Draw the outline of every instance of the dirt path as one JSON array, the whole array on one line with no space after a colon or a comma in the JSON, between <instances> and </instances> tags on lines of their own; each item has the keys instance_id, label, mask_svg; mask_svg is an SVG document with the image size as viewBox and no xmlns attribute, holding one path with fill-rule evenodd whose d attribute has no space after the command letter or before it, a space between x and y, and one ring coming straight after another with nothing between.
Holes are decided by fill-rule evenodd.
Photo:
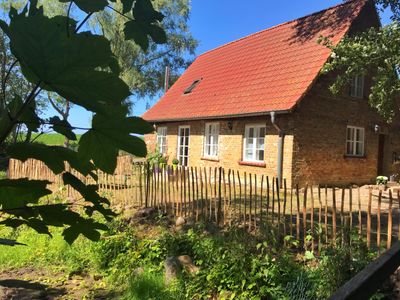
<instances>
[{"instance_id":1,"label":"dirt path","mask_svg":"<svg viewBox=\"0 0 400 300\"><path fill-rule=\"evenodd\" d=\"M77 275L69 276L64 273L60 272L45 270L40 270L32 268L23 268L19 269L14 269L0 272L0 300L9 300L13 299L26 300L46 300L61 299L65 300L82 299L119 299L116 295L106 290L106 286L102 278L85 275Z\"/></svg>"}]
</instances>

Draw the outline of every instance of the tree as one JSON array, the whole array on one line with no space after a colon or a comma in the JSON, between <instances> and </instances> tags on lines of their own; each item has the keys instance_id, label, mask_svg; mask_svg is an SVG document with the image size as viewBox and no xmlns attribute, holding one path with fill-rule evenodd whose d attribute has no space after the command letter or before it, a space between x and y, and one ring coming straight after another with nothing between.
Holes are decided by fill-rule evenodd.
<instances>
[{"instance_id":1,"label":"tree","mask_svg":"<svg viewBox=\"0 0 400 300\"><path fill-rule=\"evenodd\" d=\"M159 44L155 42L150 42L146 47L146 51L142 51L140 47L133 41L125 39L126 33L125 24L127 20L132 19L132 14L128 13L124 15L113 13L116 11L123 11L123 3L117 1L113 6L113 11L109 10L104 11L96 15L91 21L92 28L98 29L111 41L111 45L113 52L116 56L121 67L121 77L129 87L131 92L134 96L141 97L147 96L154 97L162 90L164 77L165 67L169 66L171 69L172 80L176 79L181 70L189 65L190 60L184 58L185 53L193 55L194 51L197 46L197 42L191 35L187 24L189 17L190 10L189 5L189 0L157 0L152 2L158 10L166 15L161 24L166 33L168 38L167 43L163 44ZM140 37L133 37L135 41L139 41Z\"/></svg>"},{"instance_id":2,"label":"tree","mask_svg":"<svg viewBox=\"0 0 400 300\"><path fill-rule=\"evenodd\" d=\"M63 182L78 191L82 196L82 201L63 204L42 204L39 199L52 193L47 189L48 181L22 179L14 180L8 179L0 180L0 205L1 219L0 224L16 228L23 225L29 226L40 233L50 234L49 226L64 227L63 235L66 241L71 243L81 234L92 240L97 240L100 236L99 230L105 230L106 226L94 218L94 214L100 214L108 221L116 215L109 207L109 201L97 193L97 185L87 185L66 170L66 163L84 176L90 176L97 181L96 170L98 169L110 174L114 172L116 166L118 151L123 150L137 156L146 156L146 147L143 140L134 135L153 132L152 126L140 118L128 117L128 109L124 103L130 95L129 87L120 78L120 67L111 49L110 41L104 36L95 34L87 30L83 31L84 25L95 14L111 7L107 0L58 0L68 5L68 11L76 5L85 15L80 22L69 14L65 16L58 14L51 17L44 16L43 8L36 0L30 0L21 10L11 6L8 17L0 21L0 28L9 38L11 52L19 62L9 67L9 73L18 65L24 77L32 85L32 89L23 97L17 94L6 94L11 100L0 114L0 145L4 146L14 127L21 123L35 131L41 125L49 126L55 131L72 140L76 140L73 125L57 117L43 119L38 116L34 108L38 97L43 91L54 93L76 105L83 107L94 114L92 125L79 141L79 148L78 152L62 147L48 146L36 143L17 143L7 147L6 152L9 157L24 161L30 158L41 160L56 174L62 174ZM125 23L125 38L134 40L145 51L150 39L156 43L161 44L167 41L166 34L160 26L164 16L154 8L150 0L122 0L123 14L131 11L132 18ZM84 213L80 213L73 208L80 206ZM9 85L8 78L3 84ZM7 241L9 245L15 242Z\"/></svg>"},{"instance_id":3,"label":"tree","mask_svg":"<svg viewBox=\"0 0 400 300\"><path fill-rule=\"evenodd\" d=\"M390 122L398 111L398 105L396 99L400 90L399 70L400 64L400 0L376 0L375 2L381 10L390 9L392 13L392 23L381 28L372 28L365 32L352 36L345 37L337 46L332 45L328 38L322 38L321 40L324 44L332 49L332 53L330 61L325 65L322 72L325 73L338 70L339 74L335 82L331 87L331 91L335 93L339 92L355 75L371 75L372 79L372 86L369 98L370 105L376 109L380 115Z\"/></svg>"}]
</instances>

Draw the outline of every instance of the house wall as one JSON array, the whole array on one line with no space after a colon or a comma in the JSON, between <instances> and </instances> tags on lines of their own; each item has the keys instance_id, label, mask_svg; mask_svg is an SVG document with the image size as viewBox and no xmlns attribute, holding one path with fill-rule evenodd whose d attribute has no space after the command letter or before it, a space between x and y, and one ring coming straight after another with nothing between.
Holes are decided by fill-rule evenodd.
<instances>
[{"instance_id":1,"label":"house wall","mask_svg":"<svg viewBox=\"0 0 400 300\"><path fill-rule=\"evenodd\" d=\"M295 136L293 158L293 182L301 185L308 184L317 184L340 185L373 183L378 175L390 175L392 171L392 152L400 153L400 137L396 128L396 124L400 124L397 120L390 126L379 116L375 109L369 106L367 96L362 99L349 97L347 88L338 96L334 96L326 89L334 80L334 75L320 77L308 95L299 103L293 115L295 126L294 132ZM346 156L346 132L347 126L365 127L365 157L354 157ZM383 174L378 174L378 162L379 136L381 132L385 137L385 142L383 164ZM371 82L366 79L366 95ZM375 132L375 125L380 126L380 133Z\"/></svg>"},{"instance_id":2,"label":"house wall","mask_svg":"<svg viewBox=\"0 0 400 300\"><path fill-rule=\"evenodd\" d=\"M400 124L397 119L391 127L369 106L368 101L369 89L371 85L369 78L365 79L364 99L353 98L349 96L349 88L347 87L337 96L332 95L328 88L334 81L337 74L320 75L312 88L297 106L293 114L295 125L295 138L294 145L293 182L301 184L325 184L346 185L352 183L361 184L374 182L377 175L389 175L392 171L392 152L400 153L400 138L396 129L396 124ZM349 157L345 155L346 149L346 130L347 126L365 127L365 156L361 158ZM371 1L353 23L349 34L352 35L372 26L379 26L379 19ZM384 158L383 165L383 174L378 174L378 163L379 133L374 132L375 125L379 125L385 136Z\"/></svg>"},{"instance_id":3,"label":"house wall","mask_svg":"<svg viewBox=\"0 0 400 300\"><path fill-rule=\"evenodd\" d=\"M264 175L272 177L277 177L278 138L277 131L272 125L269 116L263 117L236 118L238 119L181 122L171 123L162 123L156 125L162 127L167 127L167 147L169 162L177 156L178 132L178 127L184 125L190 125L189 166L198 167L217 167L221 166L227 169L232 169L259 175ZM246 124L260 124L266 124L265 151L265 166L243 165L242 158L243 141ZM287 184L291 185L292 172L293 134L291 133L293 130L292 119L287 115L281 115L277 117L278 124L288 132L284 144L283 177L287 179ZM203 147L205 128L205 124L209 122L219 122L220 126L219 145L219 155L218 160L211 160L203 158ZM155 134L145 136L145 140L150 150L154 152L155 140ZM232 130L228 128L228 121L232 122Z\"/></svg>"}]
</instances>

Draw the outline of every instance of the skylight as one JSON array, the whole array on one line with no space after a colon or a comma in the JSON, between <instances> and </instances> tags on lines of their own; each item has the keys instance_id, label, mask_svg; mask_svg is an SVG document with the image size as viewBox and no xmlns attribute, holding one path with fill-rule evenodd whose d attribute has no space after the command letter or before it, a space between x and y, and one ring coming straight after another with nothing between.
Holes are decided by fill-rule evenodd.
<instances>
[{"instance_id":1,"label":"skylight","mask_svg":"<svg viewBox=\"0 0 400 300\"><path fill-rule=\"evenodd\" d=\"M184 90L184 94L188 94L192 92L197 86L197 85L201 82L202 78L195 80L189 87Z\"/></svg>"}]
</instances>

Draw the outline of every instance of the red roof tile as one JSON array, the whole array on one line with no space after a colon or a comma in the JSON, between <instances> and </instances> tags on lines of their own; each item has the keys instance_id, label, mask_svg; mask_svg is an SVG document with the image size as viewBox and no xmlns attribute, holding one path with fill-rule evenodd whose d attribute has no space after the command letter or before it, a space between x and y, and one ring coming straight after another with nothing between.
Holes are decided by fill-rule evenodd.
<instances>
[{"instance_id":1,"label":"red roof tile","mask_svg":"<svg viewBox=\"0 0 400 300\"><path fill-rule=\"evenodd\" d=\"M230 43L200 55L163 97L149 110L142 117L149 121L165 121L213 118L242 115L253 115L262 114L273 111L291 110L312 85L323 65L330 56L330 50L316 42L319 36L330 36L334 43L339 42L347 32L355 19L368 0L352 0L345 3L311 15L270 28ZM196 79L202 79L189 95L183 93Z\"/></svg>"}]
</instances>

